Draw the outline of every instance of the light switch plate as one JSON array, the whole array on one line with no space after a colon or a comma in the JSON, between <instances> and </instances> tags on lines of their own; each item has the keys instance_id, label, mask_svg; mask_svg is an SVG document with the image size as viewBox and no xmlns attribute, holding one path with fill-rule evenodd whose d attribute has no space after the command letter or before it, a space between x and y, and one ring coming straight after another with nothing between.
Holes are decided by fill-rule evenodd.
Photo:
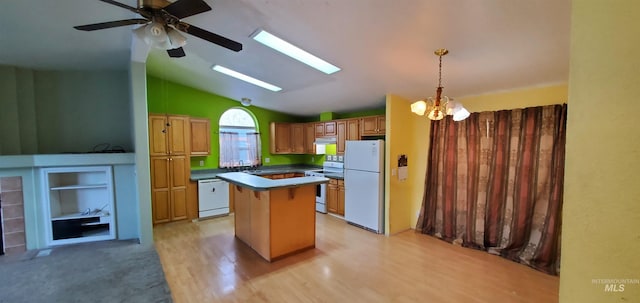
<instances>
[{"instance_id":1,"label":"light switch plate","mask_svg":"<svg viewBox=\"0 0 640 303\"><path fill-rule=\"evenodd\" d=\"M270 158L265 158L264 161L265 159L265 163L270 163Z\"/></svg>"}]
</instances>

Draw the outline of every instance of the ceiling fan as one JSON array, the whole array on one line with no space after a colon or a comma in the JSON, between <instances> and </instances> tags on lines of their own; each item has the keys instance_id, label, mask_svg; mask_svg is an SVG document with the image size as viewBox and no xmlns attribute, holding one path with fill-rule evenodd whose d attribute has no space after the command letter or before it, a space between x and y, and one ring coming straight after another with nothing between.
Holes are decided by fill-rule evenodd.
<instances>
[{"instance_id":1,"label":"ceiling fan","mask_svg":"<svg viewBox=\"0 0 640 303\"><path fill-rule=\"evenodd\" d=\"M237 52L242 50L242 44L206 30L181 21L181 19L211 10L211 7L203 0L179 0L172 3L164 1L149 0L143 1L143 4L137 8L112 0L98 0L100 1L126 9L138 14L144 18L129 19L77 26L73 28L84 31L91 31L123 26L138 24L147 24L134 30L134 32L148 44L157 48L166 49L169 56L175 58L180 57L184 57L185 53L182 47L186 44L186 39L177 31L187 33L226 48ZM149 4L144 3L150 1Z\"/></svg>"}]
</instances>

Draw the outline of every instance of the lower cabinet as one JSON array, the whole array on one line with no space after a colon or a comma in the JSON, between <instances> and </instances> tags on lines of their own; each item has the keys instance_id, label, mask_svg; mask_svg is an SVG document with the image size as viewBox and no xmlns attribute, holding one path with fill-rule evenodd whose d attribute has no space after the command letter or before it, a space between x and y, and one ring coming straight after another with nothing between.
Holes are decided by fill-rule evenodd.
<instances>
[{"instance_id":1,"label":"lower cabinet","mask_svg":"<svg viewBox=\"0 0 640 303\"><path fill-rule=\"evenodd\" d=\"M151 172L153 224L164 223L174 221L188 219L188 214L187 208L188 202L188 179L190 167L186 156L174 156L168 157L162 156L160 157L151 157Z\"/></svg>"},{"instance_id":2,"label":"lower cabinet","mask_svg":"<svg viewBox=\"0 0 640 303\"><path fill-rule=\"evenodd\" d=\"M344 189L344 181L336 179L330 179L330 180L327 186L327 199L326 197L327 211L330 213L339 215L344 217L344 198L345 194Z\"/></svg>"}]
</instances>

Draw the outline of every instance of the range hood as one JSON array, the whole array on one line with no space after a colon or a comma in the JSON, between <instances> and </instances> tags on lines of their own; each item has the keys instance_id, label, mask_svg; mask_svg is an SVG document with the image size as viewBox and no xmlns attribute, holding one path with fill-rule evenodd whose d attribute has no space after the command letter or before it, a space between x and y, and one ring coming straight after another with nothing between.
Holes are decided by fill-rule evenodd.
<instances>
[{"instance_id":1,"label":"range hood","mask_svg":"<svg viewBox=\"0 0 640 303\"><path fill-rule=\"evenodd\" d=\"M326 154L326 145L331 144L336 144L337 142L336 138L334 137L324 137L320 138L316 138L315 142L314 143L315 154Z\"/></svg>"},{"instance_id":2,"label":"range hood","mask_svg":"<svg viewBox=\"0 0 640 303\"><path fill-rule=\"evenodd\" d=\"M337 141L335 137L323 137L319 138L316 138L314 144L318 145L335 144L337 143Z\"/></svg>"}]
</instances>

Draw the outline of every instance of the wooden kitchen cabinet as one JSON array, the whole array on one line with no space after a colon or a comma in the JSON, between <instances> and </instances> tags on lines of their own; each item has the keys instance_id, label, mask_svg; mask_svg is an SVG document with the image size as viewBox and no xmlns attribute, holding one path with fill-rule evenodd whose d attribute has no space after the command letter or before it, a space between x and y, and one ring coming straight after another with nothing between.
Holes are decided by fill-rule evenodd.
<instances>
[{"instance_id":1,"label":"wooden kitchen cabinet","mask_svg":"<svg viewBox=\"0 0 640 303\"><path fill-rule=\"evenodd\" d=\"M346 121L348 122L347 123L346 140L360 140L361 138L359 128L359 119L350 119Z\"/></svg>"},{"instance_id":2,"label":"wooden kitchen cabinet","mask_svg":"<svg viewBox=\"0 0 640 303\"><path fill-rule=\"evenodd\" d=\"M203 118L190 118L190 145L191 143L190 154L192 156L205 156L210 155L211 144L210 143L210 123L209 119Z\"/></svg>"},{"instance_id":3,"label":"wooden kitchen cabinet","mask_svg":"<svg viewBox=\"0 0 640 303\"><path fill-rule=\"evenodd\" d=\"M315 123L305 123L304 126L304 153L307 154L315 154L315 148L314 144L315 140Z\"/></svg>"},{"instance_id":4,"label":"wooden kitchen cabinet","mask_svg":"<svg viewBox=\"0 0 640 303\"><path fill-rule=\"evenodd\" d=\"M190 172L190 162L188 157L190 146L190 134L189 117L176 115L149 114L150 162L152 205L153 224L157 224L186 219L188 218L188 188Z\"/></svg>"},{"instance_id":5,"label":"wooden kitchen cabinet","mask_svg":"<svg viewBox=\"0 0 640 303\"><path fill-rule=\"evenodd\" d=\"M337 213L339 215L344 216L345 204L345 193L344 180L338 180L338 184Z\"/></svg>"},{"instance_id":6,"label":"wooden kitchen cabinet","mask_svg":"<svg viewBox=\"0 0 640 303\"><path fill-rule=\"evenodd\" d=\"M163 223L180 220L187 219L188 215L187 206L189 165L186 156L155 156L151 158L151 184L152 202L153 224Z\"/></svg>"},{"instance_id":7,"label":"wooden kitchen cabinet","mask_svg":"<svg viewBox=\"0 0 640 303\"><path fill-rule=\"evenodd\" d=\"M338 180L334 179L330 179L328 184L327 185L326 189L327 189L326 203L327 207L327 211L330 213L338 214Z\"/></svg>"},{"instance_id":8,"label":"wooden kitchen cabinet","mask_svg":"<svg viewBox=\"0 0 640 303\"><path fill-rule=\"evenodd\" d=\"M361 136L378 136L385 135L386 121L384 114L383 115L375 116L364 117L360 119L360 131Z\"/></svg>"},{"instance_id":9,"label":"wooden kitchen cabinet","mask_svg":"<svg viewBox=\"0 0 640 303\"><path fill-rule=\"evenodd\" d=\"M345 151L345 142L347 135L347 121L343 120L339 120L341 121L337 121L336 126L337 131L336 140L336 153L339 154L343 154Z\"/></svg>"},{"instance_id":10,"label":"wooden kitchen cabinet","mask_svg":"<svg viewBox=\"0 0 640 303\"><path fill-rule=\"evenodd\" d=\"M270 122L270 154L287 154L292 152L291 144L291 123L274 122Z\"/></svg>"},{"instance_id":11,"label":"wooden kitchen cabinet","mask_svg":"<svg viewBox=\"0 0 640 303\"><path fill-rule=\"evenodd\" d=\"M290 137L291 144L291 152L295 154L305 154L305 123L294 123L290 125L291 131L291 139Z\"/></svg>"},{"instance_id":12,"label":"wooden kitchen cabinet","mask_svg":"<svg viewBox=\"0 0 640 303\"><path fill-rule=\"evenodd\" d=\"M323 137L333 137L337 135L336 121L326 121L324 122L316 122L315 125L315 136L316 138Z\"/></svg>"},{"instance_id":13,"label":"wooden kitchen cabinet","mask_svg":"<svg viewBox=\"0 0 640 303\"><path fill-rule=\"evenodd\" d=\"M340 120L336 121L337 136L336 137L337 140L336 145L336 154L343 154L345 151L345 140L360 140L359 125L359 119L350 119L348 120Z\"/></svg>"},{"instance_id":14,"label":"wooden kitchen cabinet","mask_svg":"<svg viewBox=\"0 0 640 303\"><path fill-rule=\"evenodd\" d=\"M151 156L176 155L186 155L188 152L189 117L187 116L156 114L150 114L149 119L150 155Z\"/></svg>"}]
</instances>

